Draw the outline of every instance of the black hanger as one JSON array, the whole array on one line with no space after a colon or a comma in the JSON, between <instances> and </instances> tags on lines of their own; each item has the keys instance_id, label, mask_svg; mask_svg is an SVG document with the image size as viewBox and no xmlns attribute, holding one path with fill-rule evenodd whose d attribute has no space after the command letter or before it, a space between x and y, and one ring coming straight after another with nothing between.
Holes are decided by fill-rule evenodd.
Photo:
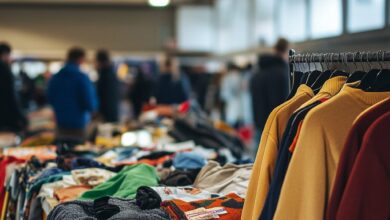
<instances>
[{"instance_id":1,"label":"black hanger","mask_svg":"<svg viewBox=\"0 0 390 220\"><path fill-rule=\"evenodd\" d=\"M368 91L373 83L374 83L376 79L378 74L380 73L380 69L372 69L372 66L370 65L369 58L369 54L367 51L366 56L367 54L366 60L367 58L367 63L369 66L370 70L365 74L361 80L361 82L359 86L357 87L365 91Z\"/></svg>"},{"instance_id":2,"label":"black hanger","mask_svg":"<svg viewBox=\"0 0 390 220\"><path fill-rule=\"evenodd\" d=\"M310 88L311 86L316 80L320 75L322 72L317 70L311 71L310 70L310 63L312 60L312 55L310 55L309 62L308 61L309 69L309 74L305 84L309 86Z\"/></svg>"},{"instance_id":3,"label":"black hanger","mask_svg":"<svg viewBox=\"0 0 390 220\"><path fill-rule=\"evenodd\" d=\"M301 83L302 78L304 74L303 72L299 71L296 65L295 60L297 58L293 57L292 66L293 69L292 74L292 86L289 94L287 98L287 100L291 99L295 94L297 90Z\"/></svg>"},{"instance_id":4,"label":"black hanger","mask_svg":"<svg viewBox=\"0 0 390 220\"><path fill-rule=\"evenodd\" d=\"M381 63L379 61L380 67L381 65L381 70L377 75L369 90L373 92L383 92L390 91L390 70L388 69L383 69L383 67ZM382 61L384 61L385 53L384 51L382 54Z\"/></svg>"},{"instance_id":5,"label":"black hanger","mask_svg":"<svg viewBox=\"0 0 390 220\"><path fill-rule=\"evenodd\" d=\"M342 70L337 69L333 71L330 77L331 78L338 76L343 76L348 77L349 75L348 73ZM340 52L338 55L339 56L339 60L342 60L341 54ZM343 63L342 61L340 62Z\"/></svg>"},{"instance_id":6,"label":"black hanger","mask_svg":"<svg viewBox=\"0 0 390 220\"><path fill-rule=\"evenodd\" d=\"M347 83L351 83L354 82L359 81L363 78L366 73L362 67L363 70L358 70L358 68L355 62L355 57L358 55L360 55L360 58L362 58L362 54L361 56L360 52L356 52L358 53L353 54L353 62L355 66L355 72L351 73L347 81ZM361 60L360 60L361 62L363 61ZM363 67L363 65L361 66Z\"/></svg>"},{"instance_id":7,"label":"black hanger","mask_svg":"<svg viewBox=\"0 0 390 220\"><path fill-rule=\"evenodd\" d=\"M320 62L322 70L324 69L321 61L325 61L326 69L326 70L321 73L317 78L313 84L311 86L315 93L321 89L321 88L324 84L330 77L332 73L332 72L329 68L324 57L321 56L321 58Z\"/></svg>"}]
</instances>

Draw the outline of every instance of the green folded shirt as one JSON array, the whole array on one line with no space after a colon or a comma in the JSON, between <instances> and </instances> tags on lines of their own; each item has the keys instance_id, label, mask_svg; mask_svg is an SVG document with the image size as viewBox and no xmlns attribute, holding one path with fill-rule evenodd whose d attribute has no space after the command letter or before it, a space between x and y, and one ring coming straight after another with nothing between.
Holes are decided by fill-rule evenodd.
<instances>
[{"instance_id":1,"label":"green folded shirt","mask_svg":"<svg viewBox=\"0 0 390 220\"><path fill-rule=\"evenodd\" d=\"M91 190L87 191L81 195L80 199L85 200L94 200L100 198L104 196L110 196L122 198L131 199L135 198L137 189L142 186L150 186L150 187L158 185L159 178L154 167L144 164L137 164L130 166L124 167L118 174L107 181L97 186Z\"/></svg>"}]
</instances>

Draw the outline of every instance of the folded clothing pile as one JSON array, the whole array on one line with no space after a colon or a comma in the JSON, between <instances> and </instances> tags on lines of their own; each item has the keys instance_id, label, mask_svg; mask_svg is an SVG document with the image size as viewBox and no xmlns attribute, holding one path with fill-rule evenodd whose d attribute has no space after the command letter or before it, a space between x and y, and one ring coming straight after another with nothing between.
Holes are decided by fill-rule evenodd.
<instances>
[{"instance_id":1,"label":"folded clothing pile","mask_svg":"<svg viewBox=\"0 0 390 220\"><path fill-rule=\"evenodd\" d=\"M48 216L48 220L73 220L77 219L92 220L129 220L127 219L136 220L168 220L169 218L167 213L160 209L142 210L135 204L135 200L131 200L118 198L108 197L103 197L93 201L81 201L77 200L60 204L53 209Z\"/></svg>"}]
</instances>

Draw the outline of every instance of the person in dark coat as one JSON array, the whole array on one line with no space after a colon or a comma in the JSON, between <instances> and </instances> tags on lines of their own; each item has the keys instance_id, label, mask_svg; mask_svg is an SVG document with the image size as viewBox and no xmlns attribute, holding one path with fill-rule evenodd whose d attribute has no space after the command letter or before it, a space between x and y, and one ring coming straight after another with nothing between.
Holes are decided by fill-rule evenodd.
<instances>
[{"instance_id":1,"label":"person in dark coat","mask_svg":"<svg viewBox=\"0 0 390 220\"><path fill-rule=\"evenodd\" d=\"M11 47L6 43L0 43L0 106L0 131L4 131L19 132L25 130L27 127L28 122L22 111L20 104L17 99L14 84L14 77L11 71L10 66L11 60L10 56L11 52Z\"/></svg>"},{"instance_id":2,"label":"person in dark coat","mask_svg":"<svg viewBox=\"0 0 390 220\"><path fill-rule=\"evenodd\" d=\"M97 82L97 90L99 101L99 112L105 122L114 122L112 123L118 122L119 116L119 103L120 99L119 88L119 82L110 59L110 56L108 52L104 50L97 51L96 57L97 73L98 71L99 78Z\"/></svg>"},{"instance_id":3,"label":"person in dark coat","mask_svg":"<svg viewBox=\"0 0 390 220\"><path fill-rule=\"evenodd\" d=\"M158 105L159 104L163 104L170 105L179 104L183 102L188 100L190 95L190 90L191 90L189 81L184 74L181 74L177 65L174 59L168 58L165 62L161 72L157 81L156 92L155 92Z\"/></svg>"},{"instance_id":4,"label":"person in dark coat","mask_svg":"<svg viewBox=\"0 0 390 220\"><path fill-rule=\"evenodd\" d=\"M288 52L289 44L287 40L280 38L274 47L274 54L266 54L259 57L257 70L255 72L250 81L250 89L252 100L254 123L257 129L256 134L257 141L259 141L266 122L269 115L273 109L284 102L288 96L290 89L290 82L288 60Z\"/></svg>"},{"instance_id":5,"label":"person in dark coat","mask_svg":"<svg viewBox=\"0 0 390 220\"><path fill-rule=\"evenodd\" d=\"M146 67L141 65L138 69L138 70L135 77L134 83L130 89L129 98L133 106L134 116L137 118L141 115L143 106L146 104L148 104L153 96L154 82L149 74L144 70Z\"/></svg>"}]
</instances>

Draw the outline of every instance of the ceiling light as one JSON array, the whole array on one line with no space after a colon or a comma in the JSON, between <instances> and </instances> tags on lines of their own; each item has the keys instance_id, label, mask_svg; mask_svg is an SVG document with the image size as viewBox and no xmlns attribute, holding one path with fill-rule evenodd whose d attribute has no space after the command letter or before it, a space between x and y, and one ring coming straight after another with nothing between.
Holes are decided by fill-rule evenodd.
<instances>
[{"instance_id":1,"label":"ceiling light","mask_svg":"<svg viewBox=\"0 0 390 220\"><path fill-rule=\"evenodd\" d=\"M148 0L149 4L150 5L154 7L164 7L168 5L169 5L170 1L171 0Z\"/></svg>"}]
</instances>

